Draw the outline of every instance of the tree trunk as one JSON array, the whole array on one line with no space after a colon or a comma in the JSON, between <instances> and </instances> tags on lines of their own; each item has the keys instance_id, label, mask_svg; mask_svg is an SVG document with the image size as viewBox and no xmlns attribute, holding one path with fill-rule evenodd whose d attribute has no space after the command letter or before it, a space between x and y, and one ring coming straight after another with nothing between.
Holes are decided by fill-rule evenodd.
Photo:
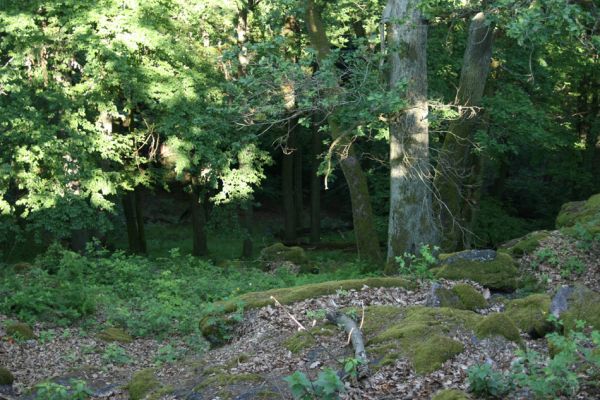
<instances>
[{"instance_id":1,"label":"tree trunk","mask_svg":"<svg viewBox=\"0 0 600 400\"><path fill-rule=\"evenodd\" d=\"M321 231L320 200L320 193L321 189L320 184L320 180L318 174L319 165L320 163L318 158L321 152L321 139L319 131L318 118L316 112L313 116L311 138L311 169L310 192L310 217L310 244L317 244L320 240Z\"/></svg>"},{"instance_id":2,"label":"tree trunk","mask_svg":"<svg viewBox=\"0 0 600 400\"><path fill-rule=\"evenodd\" d=\"M135 207L135 215L137 230L137 236L139 251L141 253L147 253L147 246L146 242L144 225L143 216L142 191L143 189L139 186L137 186L134 191Z\"/></svg>"},{"instance_id":3,"label":"tree trunk","mask_svg":"<svg viewBox=\"0 0 600 400\"><path fill-rule=\"evenodd\" d=\"M442 248L446 251L452 251L470 246L470 230L475 210L478 203L480 162L474 153L472 144L478 121L478 111L475 107L480 105L490 67L493 39L493 26L487 21L484 13L480 12L473 17L470 25L458 90L455 101L459 109L459 118L451 124L440 153L435 181L435 186L439 196L439 201L436 205L442 232Z\"/></svg>"},{"instance_id":4,"label":"tree trunk","mask_svg":"<svg viewBox=\"0 0 600 400\"><path fill-rule=\"evenodd\" d=\"M360 165L359 160L354 151L349 134L338 124L335 115L329 115L328 120L330 133L334 143L339 149L343 149L339 154L341 168L349 188L352 208L354 231L359 257L375 263L381 263L381 256L377 234L375 228L373 215L366 177ZM317 62L322 63L328 56L331 49L321 17L314 0L307 0L305 9L308 34L311 44L317 53Z\"/></svg>"},{"instance_id":5,"label":"tree trunk","mask_svg":"<svg viewBox=\"0 0 600 400\"><path fill-rule=\"evenodd\" d=\"M418 7L418 0L388 0L383 20L388 23L388 45L390 49L388 78L390 90L398 90L400 84L406 83L406 108L401 112L392 116L390 123L390 208L388 230L388 247L387 260L390 267L395 263L395 257L400 256L405 252L415 253L422 244L435 244L437 237L432 208L429 165L428 111L427 94L427 60L426 56L427 34L427 26Z\"/></svg>"},{"instance_id":6,"label":"tree trunk","mask_svg":"<svg viewBox=\"0 0 600 400\"><path fill-rule=\"evenodd\" d=\"M138 199L136 199L136 189L132 191L125 192L122 198L122 202L124 213L128 237L128 243L130 252L138 254L145 252L145 242L142 246L142 239L144 236L143 223L138 225L138 215L141 219L141 210L137 212ZM142 234L142 238L140 237L140 233Z\"/></svg>"},{"instance_id":7,"label":"tree trunk","mask_svg":"<svg viewBox=\"0 0 600 400\"><path fill-rule=\"evenodd\" d=\"M284 222L284 242L289 243L293 243L297 241L296 230L296 219L294 203L294 155L296 143L295 138L295 131L297 128L297 119L294 118L288 122L288 137L287 144L284 149L282 164L282 190L283 200Z\"/></svg>"},{"instance_id":8,"label":"tree trunk","mask_svg":"<svg viewBox=\"0 0 600 400\"><path fill-rule=\"evenodd\" d=\"M206 231L205 233L206 219L205 210L201 202L200 189L196 186L192 186L191 199L192 230L192 240L193 244L192 249L192 255L197 257L206 255L208 254Z\"/></svg>"},{"instance_id":9,"label":"tree trunk","mask_svg":"<svg viewBox=\"0 0 600 400\"><path fill-rule=\"evenodd\" d=\"M302 151L300 146L302 139L301 135L302 129L299 124L295 130L295 150L293 154L294 166L294 198L295 220L295 224L297 228L303 228L303 194L302 171Z\"/></svg>"}]
</instances>

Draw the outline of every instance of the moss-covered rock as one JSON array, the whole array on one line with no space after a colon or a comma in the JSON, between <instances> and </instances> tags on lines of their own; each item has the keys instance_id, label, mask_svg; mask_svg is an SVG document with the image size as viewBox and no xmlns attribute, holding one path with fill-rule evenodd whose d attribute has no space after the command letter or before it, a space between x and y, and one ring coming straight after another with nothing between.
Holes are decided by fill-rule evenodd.
<instances>
[{"instance_id":1,"label":"moss-covered rock","mask_svg":"<svg viewBox=\"0 0 600 400\"><path fill-rule=\"evenodd\" d=\"M534 294L527 297L510 301L506 305L505 312L518 328L527 333L533 337L542 337L552 330L552 325L547 321L549 314L551 301L550 296L543 294Z\"/></svg>"},{"instance_id":2,"label":"moss-covered rock","mask_svg":"<svg viewBox=\"0 0 600 400\"><path fill-rule=\"evenodd\" d=\"M98 338L104 341L109 342L131 343L133 340L131 336L127 332L122 329L114 327L109 327L104 330L97 335Z\"/></svg>"},{"instance_id":3,"label":"moss-covered rock","mask_svg":"<svg viewBox=\"0 0 600 400\"><path fill-rule=\"evenodd\" d=\"M462 344L454 341L448 337L453 331L461 329L473 329L480 316L470 311L447 308L434 308L418 306L410 307L404 309L392 306L373 306L366 309L363 331L366 337L370 338L367 343L367 353L379 359L379 365L391 364L400 356L407 357L413 364L417 373L428 373L438 368L445 361L463 350Z\"/></svg>"},{"instance_id":4,"label":"moss-covered rock","mask_svg":"<svg viewBox=\"0 0 600 400\"><path fill-rule=\"evenodd\" d=\"M432 269L436 277L453 280L457 280L468 279L479 283L491 289L507 291L514 291L517 287L517 282L519 274L515 260L507 253L497 253L493 259L486 260L482 260L462 258L460 253L445 254L440 256L441 263L439 267Z\"/></svg>"},{"instance_id":5,"label":"moss-covered rock","mask_svg":"<svg viewBox=\"0 0 600 400\"><path fill-rule=\"evenodd\" d=\"M33 267L30 263L24 262L20 262L13 265L13 271L18 274L22 274L26 273L32 269Z\"/></svg>"},{"instance_id":6,"label":"moss-covered rock","mask_svg":"<svg viewBox=\"0 0 600 400\"><path fill-rule=\"evenodd\" d=\"M515 257L520 257L526 254L532 254L539 246L541 241L548 237L549 232L545 230L531 232L524 236L510 241L500 246L499 250L507 253Z\"/></svg>"},{"instance_id":7,"label":"moss-covered rock","mask_svg":"<svg viewBox=\"0 0 600 400\"><path fill-rule=\"evenodd\" d=\"M7 335L16 337L20 339L28 340L35 339L36 335L30 326L24 323L17 322L13 323L7 325L5 329L7 334Z\"/></svg>"},{"instance_id":8,"label":"moss-covered rock","mask_svg":"<svg viewBox=\"0 0 600 400\"><path fill-rule=\"evenodd\" d=\"M592 235L600 234L600 193L592 196L586 201L570 202L563 205L556 219L556 228L565 228L574 227L576 224L580 226ZM568 229L564 232L569 233Z\"/></svg>"},{"instance_id":9,"label":"moss-covered rock","mask_svg":"<svg viewBox=\"0 0 600 400\"><path fill-rule=\"evenodd\" d=\"M206 338L214 343L222 343L225 336L229 334L235 324L239 321L228 314L238 311L241 303L245 310L263 307L274 304L272 297L277 299L282 304L289 304L307 299L336 293L337 290L359 290L365 286L372 287L399 287L412 288L414 284L402 278L392 277L383 278L373 277L373 278L333 281L265 291L247 293L230 300L214 303L210 313L202 317L199 324L201 331Z\"/></svg>"},{"instance_id":10,"label":"moss-covered rock","mask_svg":"<svg viewBox=\"0 0 600 400\"><path fill-rule=\"evenodd\" d=\"M582 320L595 329L600 331L600 294L582 285L577 285L567 292L566 301L566 310L560 312L559 316L565 329L570 330L575 328L577 320Z\"/></svg>"},{"instance_id":11,"label":"moss-covered rock","mask_svg":"<svg viewBox=\"0 0 600 400\"><path fill-rule=\"evenodd\" d=\"M151 393L156 391L162 386L155 376L153 369L145 369L135 373L132 378L132 379L126 387L129 393L129 398L132 400L139 400L143 399Z\"/></svg>"},{"instance_id":12,"label":"moss-covered rock","mask_svg":"<svg viewBox=\"0 0 600 400\"><path fill-rule=\"evenodd\" d=\"M305 331L300 331L291 336L291 337L284 341L284 347L293 353L293 354L297 354L303 350L311 347L315 344L315 340L312 335Z\"/></svg>"},{"instance_id":13,"label":"moss-covered rock","mask_svg":"<svg viewBox=\"0 0 600 400\"><path fill-rule=\"evenodd\" d=\"M466 393L460 390L456 389L446 389L437 392L432 398L432 400L469 400L470 398Z\"/></svg>"},{"instance_id":14,"label":"moss-covered rock","mask_svg":"<svg viewBox=\"0 0 600 400\"><path fill-rule=\"evenodd\" d=\"M7 369L3 367L0 366L0 385L11 385L14 381L14 377L12 373Z\"/></svg>"},{"instance_id":15,"label":"moss-covered rock","mask_svg":"<svg viewBox=\"0 0 600 400\"><path fill-rule=\"evenodd\" d=\"M484 318L476 325L475 330L476 334L480 337L485 337L502 336L508 340L521 344L522 342L520 335L519 330L513 321L504 313L492 313Z\"/></svg>"},{"instance_id":16,"label":"moss-covered rock","mask_svg":"<svg viewBox=\"0 0 600 400\"><path fill-rule=\"evenodd\" d=\"M309 269L309 260L303 248L296 246L286 246L281 243L276 243L263 249L260 254L260 260L264 267L273 270L283 267L288 267L298 266L300 271L305 272Z\"/></svg>"},{"instance_id":17,"label":"moss-covered rock","mask_svg":"<svg viewBox=\"0 0 600 400\"><path fill-rule=\"evenodd\" d=\"M473 311L477 309L485 308L487 303L483 295L471 286L466 284L459 284L449 289L439 287L435 288L433 295L435 299L431 301L435 306L446 307L469 310Z\"/></svg>"}]
</instances>

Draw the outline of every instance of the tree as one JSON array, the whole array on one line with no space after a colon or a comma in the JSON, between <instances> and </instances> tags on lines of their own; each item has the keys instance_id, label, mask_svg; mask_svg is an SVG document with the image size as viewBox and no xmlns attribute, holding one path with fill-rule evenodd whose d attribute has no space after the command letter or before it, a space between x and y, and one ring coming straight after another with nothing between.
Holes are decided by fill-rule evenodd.
<instances>
[{"instance_id":1,"label":"tree","mask_svg":"<svg viewBox=\"0 0 600 400\"><path fill-rule=\"evenodd\" d=\"M333 141L331 146L337 148L340 165L349 188L352 205L354 231L359 257L377 263L381 263L381 258L378 239L375 229L372 210L366 177L360 165L360 160L353 148L351 135L345 128L337 115L329 115L327 119L329 127L329 132ZM326 70L332 66L331 60L327 60L332 50L318 9L314 0L307 0L305 4L305 19L307 26L307 30L311 45L316 50L316 58L320 65L320 70ZM335 90L335 87L328 90Z\"/></svg>"},{"instance_id":2,"label":"tree","mask_svg":"<svg viewBox=\"0 0 600 400\"><path fill-rule=\"evenodd\" d=\"M405 252L415 253L422 244L436 244L437 235L433 217L429 151L427 86L427 59L426 55L427 37L427 25L419 8L419 0L389 0L385 9L383 19L388 25L387 42L389 54L388 79L390 91L397 91L405 89L406 105L404 110L390 116L390 204L388 228L388 243L387 261L390 266L395 262L395 257L400 256Z\"/></svg>"}]
</instances>

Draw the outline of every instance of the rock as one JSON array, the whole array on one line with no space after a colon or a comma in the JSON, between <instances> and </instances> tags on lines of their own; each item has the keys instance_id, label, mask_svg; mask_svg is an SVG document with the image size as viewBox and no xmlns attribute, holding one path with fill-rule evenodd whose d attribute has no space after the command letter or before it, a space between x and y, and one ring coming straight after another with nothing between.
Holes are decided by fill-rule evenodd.
<instances>
[{"instance_id":1,"label":"rock","mask_svg":"<svg viewBox=\"0 0 600 400\"><path fill-rule=\"evenodd\" d=\"M517 287L519 274L515 260L508 253L497 253L492 250L470 250L462 252L444 255L440 255L440 266L431 270L437 278L443 278L453 280L471 280L477 282L490 289L504 291L514 291ZM493 254L495 257L491 258Z\"/></svg>"},{"instance_id":2,"label":"rock","mask_svg":"<svg viewBox=\"0 0 600 400\"><path fill-rule=\"evenodd\" d=\"M567 228L574 227L577 225L581 226L586 231L593 236L600 233L600 193L592 196L586 201L570 202L563 205L556 219L556 228ZM563 229L567 234L572 233L573 230L567 229Z\"/></svg>"},{"instance_id":3,"label":"rock","mask_svg":"<svg viewBox=\"0 0 600 400\"><path fill-rule=\"evenodd\" d=\"M527 333L534 338L539 338L543 337L552 330L553 326L547 320L550 313L550 307L551 301L550 296L543 294L534 294L527 297L510 301L506 305L505 312L518 328Z\"/></svg>"},{"instance_id":4,"label":"rock","mask_svg":"<svg viewBox=\"0 0 600 400\"><path fill-rule=\"evenodd\" d=\"M600 331L600 294L582 285L578 285L573 287L561 287L554 296L552 300L550 310L553 315L560 318L565 329L570 330L575 328L577 320L582 320L595 329Z\"/></svg>"},{"instance_id":5,"label":"rock","mask_svg":"<svg viewBox=\"0 0 600 400\"><path fill-rule=\"evenodd\" d=\"M545 230L540 230L529 233L522 237L515 239L509 241L503 244L499 247L499 251L508 253L512 256L516 257L520 257L526 254L532 254L539 246L541 241L549 236L549 232Z\"/></svg>"},{"instance_id":6,"label":"rock","mask_svg":"<svg viewBox=\"0 0 600 400\"><path fill-rule=\"evenodd\" d=\"M24 323L13 323L6 326L5 330L6 330L7 335L16 337L20 339L29 340L33 340L37 338L30 326Z\"/></svg>"},{"instance_id":7,"label":"rock","mask_svg":"<svg viewBox=\"0 0 600 400\"><path fill-rule=\"evenodd\" d=\"M14 381L14 377L12 373L7 369L3 367L0 367L0 385L12 385Z\"/></svg>"},{"instance_id":8,"label":"rock","mask_svg":"<svg viewBox=\"0 0 600 400\"><path fill-rule=\"evenodd\" d=\"M431 292L427 300L427 305L435 307L447 307L475 311L473 310L484 308L488 305L483 295L471 286L466 284L460 284L456 285L450 289L446 289L437 284L432 284Z\"/></svg>"},{"instance_id":9,"label":"rock","mask_svg":"<svg viewBox=\"0 0 600 400\"><path fill-rule=\"evenodd\" d=\"M132 400L140 400L146 398L146 396L160 388L161 384L156 378L154 374L154 370L150 368L149 369L145 369L135 373L132 378L130 382L126 387L129 393L129 398Z\"/></svg>"},{"instance_id":10,"label":"rock","mask_svg":"<svg viewBox=\"0 0 600 400\"><path fill-rule=\"evenodd\" d=\"M370 306L365 311L365 318L363 328L363 334L368 339L366 351L375 362L374 368L392 364L400 357L406 357L411 361L417 373L422 374L431 372L439 368L446 360L463 351L463 345L447 336L453 329L472 329L481 317L470 311L447 308L435 308L415 306L405 308L392 306Z\"/></svg>"},{"instance_id":11,"label":"rock","mask_svg":"<svg viewBox=\"0 0 600 400\"><path fill-rule=\"evenodd\" d=\"M27 272L33 268L31 264L26 262L20 262L13 265L13 271L17 274L23 274Z\"/></svg>"},{"instance_id":12,"label":"rock","mask_svg":"<svg viewBox=\"0 0 600 400\"><path fill-rule=\"evenodd\" d=\"M132 337L125 331L122 329L114 327L110 327L101 332L97 336L98 338L107 342L111 342L130 343L133 341Z\"/></svg>"},{"instance_id":13,"label":"rock","mask_svg":"<svg viewBox=\"0 0 600 400\"><path fill-rule=\"evenodd\" d=\"M502 336L506 339L520 344L522 342L520 335L519 330L513 321L504 313L494 313L487 316L476 325L475 332L480 337L485 337Z\"/></svg>"},{"instance_id":14,"label":"rock","mask_svg":"<svg viewBox=\"0 0 600 400\"><path fill-rule=\"evenodd\" d=\"M260 254L260 260L265 267L272 271L278 270L281 266L292 271L297 271L308 272L309 266L309 261L303 248L296 246L288 247L281 243L276 243L263 249Z\"/></svg>"},{"instance_id":15,"label":"rock","mask_svg":"<svg viewBox=\"0 0 600 400\"><path fill-rule=\"evenodd\" d=\"M431 400L469 400L470 398L466 393L460 390L456 389L445 389L440 391L439 391L433 396Z\"/></svg>"}]
</instances>

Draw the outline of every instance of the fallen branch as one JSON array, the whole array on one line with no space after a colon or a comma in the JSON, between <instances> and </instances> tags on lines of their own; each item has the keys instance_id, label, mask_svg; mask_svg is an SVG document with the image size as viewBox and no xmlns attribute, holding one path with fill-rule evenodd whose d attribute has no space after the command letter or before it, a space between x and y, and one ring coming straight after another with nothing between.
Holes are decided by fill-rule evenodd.
<instances>
[{"instance_id":1,"label":"fallen branch","mask_svg":"<svg viewBox=\"0 0 600 400\"><path fill-rule=\"evenodd\" d=\"M365 348L364 341L361 330L357 324L353 319L334 308L329 310L326 315L326 318L331 322L337 325L342 326L347 333L349 338L348 342L351 342L355 352L355 357L359 362L357 369L357 378L361 379L369 376L368 364L368 360ZM363 311L363 321L364 319L364 309Z\"/></svg>"}]
</instances>

